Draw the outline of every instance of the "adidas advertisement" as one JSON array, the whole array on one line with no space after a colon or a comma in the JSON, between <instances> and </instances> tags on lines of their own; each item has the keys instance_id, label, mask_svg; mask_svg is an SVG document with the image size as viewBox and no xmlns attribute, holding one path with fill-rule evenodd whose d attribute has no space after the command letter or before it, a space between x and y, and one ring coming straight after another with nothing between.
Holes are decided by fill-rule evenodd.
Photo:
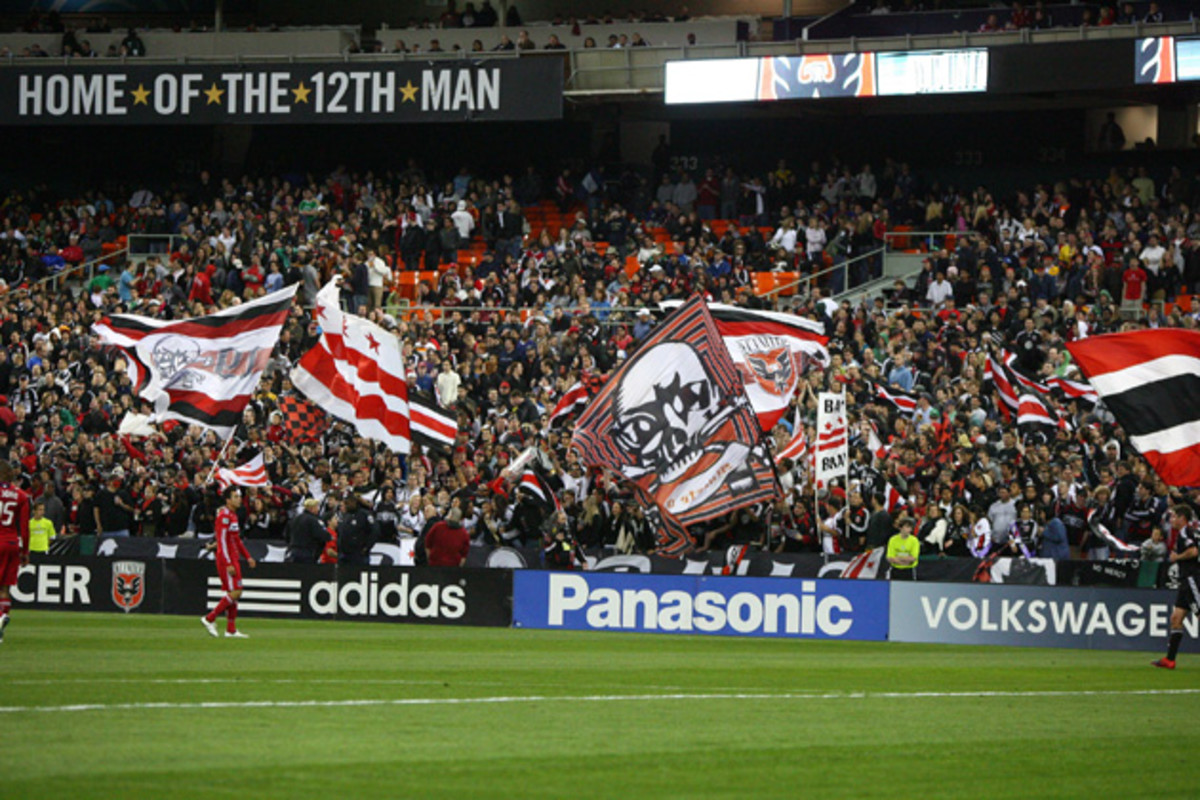
<instances>
[{"instance_id":1,"label":"adidas advertisement","mask_svg":"<svg viewBox=\"0 0 1200 800\"><path fill-rule=\"evenodd\" d=\"M806 638L833 638L882 641L887 638L888 584L871 582L645 575L629 573L591 573L520 571L513 573L513 624L517 627Z\"/></svg>"},{"instance_id":2,"label":"adidas advertisement","mask_svg":"<svg viewBox=\"0 0 1200 800\"><path fill-rule=\"evenodd\" d=\"M243 593L239 602L239 612L265 616L488 626L508 626L509 619L510 574L505 571L446 570L431 568L390 568L280 564L261 564L255 569L243 568ZM164 613L200 614L217 603L223 594L213 563L187 560L164 561L165 594Z\"/></svg>"}]
</instances>

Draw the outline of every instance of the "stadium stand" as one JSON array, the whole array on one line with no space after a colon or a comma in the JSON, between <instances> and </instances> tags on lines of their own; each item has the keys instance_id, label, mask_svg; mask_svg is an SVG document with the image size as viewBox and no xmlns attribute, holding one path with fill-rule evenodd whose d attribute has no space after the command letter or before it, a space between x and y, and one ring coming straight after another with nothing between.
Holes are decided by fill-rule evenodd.
<instances>
[{"instance_id":1,"label":"stadium stand","mask_svg":"<svg viewBox=\"0 0 1200 800\"><path fill-rule=\"evenodd\" d=\"M210 533L216 497L206 479L223 445L212 433L171 424L147 439L129 439L115 430L126 411L144 410L120 354L96 348L88 326L109 312L129 311L166 319L202 314L255 296L282 283L302 283L301 295L266 375L224 460L231 467L261 452L274 488L249 490L249 536L278 538L305 496L317 497L327 521L350 492L371 497L385 537L416 533L457 506L478 544L536 544L548 528L547 512L498 475L529 443L539 443L551 459L548 483L564 504L570 535L588 549L645 553L656 549L655 533L620 488L584 471L567 447L569 426L549 427L546 417L570 387L602 375L628 356L662 316L658 302L701 292L716 301L793 311L822 322L831 338L832 368L804 375L805 390L772 436L784 445L797 421L813 436L816 390L846 388L854 422L852 485L814 498L804 459L780 467L788 499L758 518L742 514L692 529L696 547L740 544L779 551L858 550L863 543L843 535L825 536L814 507L831 516L845 504L913 516L927 550L949 556L975 552L971 531L984 519L992 529L985 549L1008 549L1022 504L1035 524L1022 541L1036 552L1052 519L1064 523L1074 554L1103 559L1109 552L1082 521L1093 508L1110 516L1118 540L1150 549L1169 502L1200 497L1167 489L1132 450L1107 411L1057 391L1042 396L1057 426L1010 425L986 378L988 357L1013 353L1012 368L1031 381L1080 378L1062 344L1097 333L1149 326L1196 327L1200 312L1200 175L1115 168L1103 179L1054 175L1018 191L953 190L891 161L856 170L836 163L747 175L721 169L701 176L698 193L674 170L652 187L630 172L607 179L595 168L554 199L551 175L506 176L437 170L414 163L388 180L341 170L308 180L274 175L129 186L120 194L95 187L11 191L0 203L0 334L0 442L36 495L63 498L55 526L66 535L96 533L93 509L114 477L137 503L136 536ZM281 400L294 396L286 373L318 335L308 311L316 287L336 273L356 282L376 258L391 272L382 300L368 315L403 337L410 389L459 417L460 435L452 451L401 459L337 423L310 441L280 413ZM879 399L876 386L911 392L919 408L905 413ZM891 256L907 256L916 273L877 281ZM475 223L469 237L444 222L461 206ZM934 505L951 524L933 534ZM787 232L797 225L800 245L789 247Z\"/></svg>"}]
</instances>

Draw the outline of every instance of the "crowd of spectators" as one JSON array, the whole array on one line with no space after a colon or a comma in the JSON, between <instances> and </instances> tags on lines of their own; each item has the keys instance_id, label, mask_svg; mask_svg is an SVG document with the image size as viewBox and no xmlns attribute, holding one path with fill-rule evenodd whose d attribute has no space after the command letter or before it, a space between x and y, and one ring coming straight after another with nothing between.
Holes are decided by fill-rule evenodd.
<instances>
[{"instance_id":1,"label":"crowd of spectators","mask_svg":"<svg viewBox=\"0 0 1200 800\"><path fill-rule=\"evenodd\" d=\"M815 498L805 462L780 464L785 497L771 509L748 509L692 530L698 550L737 542L775 550L856 550L885 543L898 520L911 518L926 549L950 557L1007 548L1105 557L1107 545L1086 524L1092 510L1118 535L1152 552L1168 502L1198 500L1169 490L1149 472L1104 409L1058 395L1046 399L1063 424L1031 431L1006 422L983 376L988 353L1008 349L1025 375L1078 377L1062 344L1073 339L1135 326L1197 326L1186 297L1200 285L1200 176L1115 169L1105 178L1077 177L1006 195L940 185L893 161L856 168L836 162L750 174L716 163L700 182L663 164L655 181L591 170L480 177L465 167L443 178L410 161L402 172L221 179L203 173L187 184L57 193L35 188L9 193L0 203L0 451L17 464L59 535L99 533L162 536L211 533L218 500L208 477L224 445L211 431L169 423L148 439L116 434L125 412L143 408L120 354L95 347L90 325L108 312L132 312L169 320L203 314L297 282L301 291L268 370L224 457L231 466L262 452L273 487L248 492L246 536L281 539L306 498L333 531L365 505L375 520L371 537L354 536L355 548L417 534L453 513L477 544L535 546L556 540L614 552L653 552L657 534L620 484L583 467L568 449L569 426L549 427L546 416L569 386L597 381L628 357L661 317L659 301L702 293L714 300L795 311L823 322L830 338L830 368L804 374L793 412L770 434L782 444L796 422L813 431L816 391L845 389L855 430L851 482ZM287 371L320 335L310 310L320 285L341 274L346 304L394 331L402 342L409 386L458 417L460 434L452 450L399 457L337 423L316 443L292 440L279 412L279 399L294 392ZM947 232L916 276L856 305L829 299L830 284L817 281L800 296L757 297L753 272L784 262L802 273L818 272L851 247L877 245L881 229L904 222ZM505 468L528 447L536 447L563 510L551 513ZM174 235L146 261L111 257L81 279L72 265L105 256L128 234ZM397 303L397 276L414 268L438 273L407 304ZM917 394L916 412L903 414L876 398L875 382ZM569 221L558 230L532 228L527 208L551 212L555 200ZM458 254L478 241L485 251L476 264ZM868 424L888 452L870 452ZM896 508L887 487L907 502Z\"/></svg>"}]
</instances>

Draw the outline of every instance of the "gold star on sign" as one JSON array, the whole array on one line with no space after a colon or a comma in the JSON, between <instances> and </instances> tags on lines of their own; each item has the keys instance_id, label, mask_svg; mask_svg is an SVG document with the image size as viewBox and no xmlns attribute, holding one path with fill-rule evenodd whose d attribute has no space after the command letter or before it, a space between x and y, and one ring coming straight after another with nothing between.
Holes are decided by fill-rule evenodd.
<instances>
[{"instance_id":1,"label":"gold star on sign","mask_svg":"<svg viewBox=\"0 0 1200 800\"><path fill-rule=\"evenodd\" d=\"M418 89L409 79L404 86L401 86L399 90L403 94L402 102L415 102Z\"/></svg>"},{"instance_id":2,"label":"gold star on sign","mask_svg":"<svg viewBox=\"0 0 1200 800\"><path fill-rule=\"evenodd\" d=\"M145 89L144 84L139 84L136 90L132 90L132 94L134 99L134 105L140 104L144 105L148 104L148 97L151 94L149 90Z\"/></svg>"},{"instance_id":3,"label":"gold star on sign","mask_svg":"<svg viewBox=\"0 0 1200 800\"><path fill-rule=\"evenodd\" d=\"M222 96L225 90L219 89L215 81L210 88L204 91L204 93L207 98L206 105L211 104L220 104L222 100Z\"/></svg>"},{"instance_id":4,"label":"gold star on sign","mask_svg":"<svg viewBox=\"0 0 1200 800\"><path fill-rule=\"evenodd\" d=\"M294 95L294 103L309 103L309 95L312 90L305 85L305 84L302 80L298 87L291 90Z\"/></svg>"}]
</instances>

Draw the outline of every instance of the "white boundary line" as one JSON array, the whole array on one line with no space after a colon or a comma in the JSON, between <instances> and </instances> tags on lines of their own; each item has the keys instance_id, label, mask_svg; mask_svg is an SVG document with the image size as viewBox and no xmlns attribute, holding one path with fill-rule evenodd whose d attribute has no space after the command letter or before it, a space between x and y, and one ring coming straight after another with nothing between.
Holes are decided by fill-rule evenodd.
<instances>
[{"instance_id":1,"label":"white boundary line","mask_svg":"<svg viewBox=\"0 0 1200 800\"><path fill-rule=\"evenodd\" d=\"M68 712L143 710L197 710L263 708L331 708L346 707L480 705L552 702L637 702L707 700L823 700L985 698L1025 698L1164 695L1169 696L1200 694L1200 689L1143 689L1145 690L1019 691L909 692L797 693L711 693L557 696L551 695L503 696L468 698L420 698L272 701L148 702L46 706L0 706L0 714L46 712Z\"/></svg>"}]
</instances>

